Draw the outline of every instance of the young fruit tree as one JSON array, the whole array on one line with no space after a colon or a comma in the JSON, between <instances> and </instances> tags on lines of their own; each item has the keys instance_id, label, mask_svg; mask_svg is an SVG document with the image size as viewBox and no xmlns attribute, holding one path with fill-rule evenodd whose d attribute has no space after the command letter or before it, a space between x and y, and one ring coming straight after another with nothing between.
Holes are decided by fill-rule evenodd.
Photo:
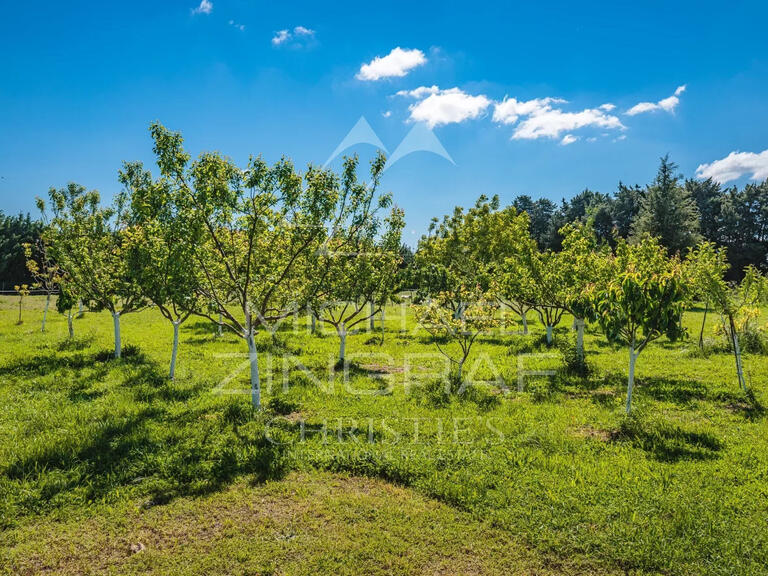
<instances>
[{"instance_id":1,"label":"young fruit tree","mask_svg":"<svg viewBox=\"0 0 768 576\"><path fill-rule=\"evenodd\" d=\"M507 292L517 300L525 303L537 312L540 320L546 329L546 341L549 346L553 343L553 332L567 310L566 301L571 289L570 282L561 263L560 255L550 250L540 251L530 242L516 255L506 259L507 271L504 284Z\"/></svg>"},{"instance_id":2,"label":"young fruit tree","mask_svg":"<svg viewBox=\"0 0 768 576\"><path fill-rule=\"evenodd\" d=\"M108 310L112 316L114 331L114 358L121 358L121 342L120 317L143 308L145 303L142 293L129 271L125 255L124 214L120 202L114 207L101 208L99 194L95 191L87 192L83 186L72 183L65 188L49 190L49 196L53 217L44 233L51 251L51 255L79 297L93 310ZM39 205L45 216L45 204L39 200Z\"/></svg>"},{"instance_id":3,"label":"young fruit tree","mask_svg":"<svg viewBox=\"0 0 768 576\"><path fill-rule=\"evenodd\" d=\"M154 142L154 149L161 175L189 207L192 235L187 241L195 244L195 260L201 280L198 290L205 301L213 303L213 308L202 307L194 312L231 330L247 342L250 371L250 394L253 407L260 408L261 392L255 332L259 328L270 328L276 323L304 308L323 281L323 273L311 268L327 234L346 209L342 204L338 177L331 172L310 166L302 176L289 160L283 159L271 166L259 157L251 158L246 169L241 169L230 160L215 153L204 153L194 163L184 150L182 136L155 122L150 129ZM350 220L365 219L361 206Z\"/></svg>"},{"instance_id":4,"label":"young fruit tree","mask_svg":"<svg viewBox=\"0 0 768 576\"><path fill-rule=\"evenodd\" d=\"M460 224L460 236L466 247L458 261L462 268L461 277L468 281L474 276L482 286L494 286L502 304L520 317L524 334L528 334L527 312L532 308L512 291L504 291L511 286L504 282L505 274L514 272L505 268L508 259L517 257L535 243L529 233L530 219L526 213L520 212L512 205L500 210L498 195L488 200L485 196L481 196L473 207L468 210Z\"/></svg>"},{"instance_id":5,"label":"young fruit tree","mask_svg":"<svg viewBox=\"0 0 768 576\"><path fill-rule=\"evenodd\" d=\"M23 244L27 268L34 280L33 287L41 289L45 293L46 298L41 328L41 332L45 332L48 313L50 306L51 298L56 291L60 281L61 271L59 267L50 257L50 251L42 235L36 242Z\"/></svg>"},{"instance_id":6,"label":"young fruit tree","mask_svg":"<svg viewBox=\"0 0 768 576\"><path fill-rule=\"evenodd\" d=\"M394 207L382 223L377 211L387 206L391 200L388 194L375 199L381 170L384 165L384 157L380 155L372 163L372 183L368 185L356 180L357 158L345 159L341 204L346 212L337 219L317 257L315 269L323 272L323 281L311 300L310 308L317 320L334 327L340 339L338 365L344 365L347 335L354 332L356 326L374 317L398 287L398 267L400 263L400 245L404 219L403 211Z\"/></svg>"},{"instance_id":7,"label":"young fruit tree","mask_svg":"<svg viewBox=\"0 0 768 576\"><path fill-rule=\"evenodd\" d=\"M436 298L441 294L460 294L459 286L480 286L481 291L486 292L493 287L501 302L520 314L527 330L526 317L527 305L504 290L504 283L499 280L504 274L506 260L519 254L531 240L528 231L528 216L512 207L499 210L499 197L488 198L481 195L473 207L467 210L457 207L452 214L443 218L442 222L433 219L428 235L421 238L414 260L414 281L418 287L415 302L422 302L431 297ZM445 302L459 319L462 315L464 303L460 301ZM495 290L499 284L503 290Z\"/></svg>"},{"instance_id":8,"label":"young fruit tree","mask_svg":"<svg viewBox=\"0 0 768 576\"><path fill-rule=\"evenodd\" d=\"M746 393L747 385L744 375L743 362L739 336L739 332L745 330L752 311L768 301L768 280L752 266L746 268L745 275L740 284L732 285L724 280L729 267L725 248L718 248L710 242L703 242L691 251L686 261L687 275L693 287L692 291L704 297L713 308L720 313L724 320L722 328L730 343L734 356L739 387Z\"/></svg>"},{"instance_id":9,"label":"young fruit tree","mask_svg":"<svg viewBox=\"0 0 768 576\"><path fill-rule=\"evenodd\" d=\"M22 314L23 302L25 297L29 296L30 292L29 287L26 283L21 285L15 285L14 288L19 297L18 303L19 313L17 323L20 326L23 322Z\"/></svg>"},{"instance_id":10,"label":"young fruit tree","mask_svg":"<svg viewBox=\"0 0 768 576\"><path fill-rule=\"evenodd\" d=\"M201 281L195 255L196 244L187 240L195 235L194 220L190 214L190 205L166 179L153 180L151 173L140 163L126 163L118 176L125 189L123 193L126 207L125 249L129 272L146 299L154 304L173 327L173 341L169 373L169 379L174 380L178 351L180 326L201 306L199 286Z\"/></svg>"},{"instance_id":11,"label":"young fruit tree","mask_svg":"<svg viewBox=\"0 0 768 576\"><path fill-rule=\"evenodd\" d=\"M61 314L67 314L68 335L70 340L74 338L73 311L74 306L78 304L78 297L74 291L74 286L67 283L64 277L59 284L59 290L56 301L56 305L57 311Z\"/></svg>"},{"instance_id":12,"label":"young fruit tree","mask_svg":"<svg viewBox=\"0 0 768 576\"><path fill-rule=\"evenodd\" d=\"M497 295L491 291L483 291L479 285L471 286L460 285L451 292L442 292L415 307L416 316L419 323L433 338L438 350L450 361L453 371L451 375L459 385L464 383L463 369L472 347L478 336L498 326L498 320L496 316L499 306ZM453 302L462 302L462 316L456 316Z\"/></svg>"},{"instance_id":13,"label":"young fruit tree","mask_svg":"<svg viewBox=\"0 0 768 576\"><path fill-rule=\"evenodd\" d=\"M677 257L669 258L666 251L653 236L643 236L635 245L622 240L617 244L615 256L611 264L611 278L606 287L595 294L595 310L598 322L609 341L627 346L629 354L629 370L626 407L626 413L630 413L637 358L649 343L664 335L673 342L685 335L681 324L686 290L681 263Z\"/></svg>"},{"instance_id":14,"label":"young fruit tree","mask_svg":"<svg viewBox=\"0 0 768 576\"><path fill-rule=\"evenodd\" d=\"M586 321L594 318L594 294L608 283L610 270L609 265L611 252L608 245L599 245L592 225L577 223L567 225L560 229L559 233L563 239L561 252L557 253L555 257L559 262L559 267L566 282L562 305L573 316L577 332L576 351L580 361L584 362L584 332Z\"/></svg>"}]
</instances>

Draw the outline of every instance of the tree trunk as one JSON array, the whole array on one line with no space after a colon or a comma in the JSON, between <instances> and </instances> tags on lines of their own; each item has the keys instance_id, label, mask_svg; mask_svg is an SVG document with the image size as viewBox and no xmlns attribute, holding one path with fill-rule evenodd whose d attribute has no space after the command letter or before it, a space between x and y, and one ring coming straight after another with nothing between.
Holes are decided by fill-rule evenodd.
<instances>
[{"instance_id":1,"label":"tree trunk","mask_svg":"<svg viewBox=\"0 0 768 576\"><path fill-rule=\"evenodd\" d=\"M369 327L370 331L374 331L375 329L375 308L374 303L372 300L370 303L370 310Z\"/></svg>"},{"instance_id":2,"label":"tree trunk","mask_svg":"<svg viewBox=\"0 0 768 576\"><path fill-rule=\"evenodd\" d=\"M68 324L69 338L72 339L74 338L73 322L73 318L72 311L70 308L68 311Z\"/></svg>"},{"instance_id":3,"label":"tree trunk","mask_svg":"<svg viewBox=\"0 0 768 576\"><path fill-rule=\"evenodd\" d=\"M113 313L114 333L114 357L117 359L121 358L121 345L120 322L120 315L117 311Z\"/></svg>"},{"instance_id":4,"label":"tree trunk","mask_svg":"<svg viewBox=\"0 0 768 576\"><path fill-rule=\"evenodd\" d=\"M528 335L529 331L527 320L527 311L523 307L522 311L521 316L523 328L523 335Z\"/></svg>"},{"instance_id":5,"label":"tree trunk","mask_svg":"<svg viewBox=\"0 0 768 576\"><path fill-rule=\"evenodd\" d=\"M385 309L386 303L383 303L381 309L381 327L382 333L384 332L385 314Z\"/></svg>"},{"instance_id":6,"label":"tree trunk","mask_svg":"<svg viewBox=\"0 0 768 576\"><path fill-rule=\"evenodd\" d=\"M255 409L260 409L260 387L258 363L258 353L256 348L253 329L248 327L247 339L249 351L250 373L251 396L252 406Z\"/></svg>"},{"instance_id":7,"label":"tree trunk","mask_svg":"<svg viewBox=\"0 0 768 576\"><path fill-rule=\"evenodd\" d=\"M50 294L47 294L42 323L41 332L45 332L46 326L47 315L48 313L50 302L50 298L51 298Z\"/></svg>"},{"instance_id":8,"label":"tree trunk","mask_svg":"<svg viewBox=\"0 0 768 576\"><path fill-rule=\"evenodd\" d=\"M631 404L635 373L635 365L638 354L635 353L634 348L634 341L629 347L629 369L628 386L626 406L626 414L630 414L631 410Z\"/></svg>"},{"instance_id":9,"label":"tree trunk","mask_svg":"<svg viewBox=\"0 0 768 576\"><path fill-rule=\"evenodd\" d=\"M707 315L709 308L709 301L707 301L703 318L700 331L699 341L699 345L700 349L703 349L704 345L703 337Z\"/></svg>"},{"instance_id":10,"label":"tree trunk","mask_svg":"<svg viewBox=\"0 0 768 576\"><path fill-rule=\"evenodd\" d=\"M223 317L221 312L219 313L218 332L218 337L222 337L223 333L222 335Z\"/></svg>"},{"instance_id":11,"label":"tree trunk","mask_svg":"<svg viewBox=\"0 0 768 576\"><path fill-rule=\"evenodd\" d=\"M463 366L466 359L466 357L459 361L458 364L457 373L458 383L461 384L463 383Z\"/></svg>"},{"instance_id":12,"label":"tree trunk","mask_svg":"<svg viewBox=\"0 0 768 576\"><path fill-rule=\"evenodd\" d=\"M584 333L585 323L584 319L578 318L574 321L576 322L577 336L576 349L577 347L577 354L582 363L584 359Z\"/></svg>"},{"instance_id":13,"label":"tree trunk","mask_svg":"<svg viewBox=\"0 0 768 576\"><path fill-rule=\"evenodd\" d=\"M339 364L343 364L345 361L345 356L346 340L347 334L345 325L342 323L339 329L340 344L339 351Z\"/></svg>"},{"instance_id":14,"label":"tree trunk","mask_svg":"<svg viewBox=\"0 0 768 576\"><path fill-rule=\"evenodd\" d=\"M179 340L179 330L181 322L180 319L176 321L172 322L173 326L173 343L171 360L169 374L169 378L174 381L175 375L175 371L177 356Z\"/></svg>"},{"instance_id":15,"label":"tree trunk","mask_svg":"<svg viewBox=\"0 0 768 576\"><path fill-rule=\"evenodd\" d=\"M22 324L23 323L22 314L22 303L23 301L21 297L19 300L19 309L18 324Z\"/></svg>"},{"instance_id":16,"label":"tree trunk","mask_svg":"<svg viewBox=\"0 0 768 576\"><path fill-rule=\"evenodd\" d=\"M548 345L551 345L553 341L553 326L547 325L546 328L546 340Z\"/></svg>"},{"instance_id":17,"label":"tree trunk","mask_svg":"<svg viewBox=\"0 0 768 576\"><path fill-rule=\"evenodd\" d=\"M316 317L313 312L311 315L311 333L314 334L316 333Z\"/></svg>"},{"instance_id":18,"label":"tree trunk","mask_svg":"<svg viewBox=\"0 0 768 576\"><path fill-rule=\"evenodd\" d=\"M82 317L84 313L83 308L83 303L81 299L79 302L79 306L78 317Z\"/></svg>"},{"instance_id":19,"label":"tree trunk","mask_svg":"<svg viewBox=\"0 0 768 576\"><path fill-rule=\"evenodd\" d=\"M740 347L738 335L733 317L733 315L729 315L729 323L736 366L739 383L741 389L746 393L747 388L743 373L743 368Z\"/></svg>"}]
</instances>

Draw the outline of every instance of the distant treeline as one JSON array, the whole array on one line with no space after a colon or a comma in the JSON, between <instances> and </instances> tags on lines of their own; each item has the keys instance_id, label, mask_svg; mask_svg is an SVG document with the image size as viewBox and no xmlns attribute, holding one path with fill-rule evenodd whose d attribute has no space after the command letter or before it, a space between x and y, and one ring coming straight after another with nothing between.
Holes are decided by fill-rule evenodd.
<instances>
[{"instance_id":1,"label":"distant treeline","mask_svg":"<svg viewBox=\"0 0 768 576\"><path fill-rule=\"evenodd\" d=\"M39 238L42 227L42 223L38 220L33 220L29 215L7 216L0 210L0 291L13 290L14 285L27 284L32 284L33 280L26 266L26 260L22 244L34 242Z\"/></svg>"},{"instance_id":2,"label":"distant treeline","mask_svg":"<svg viewBox=\"0 0 768 576\"><path fill-rule=\"evenodd\" d=\"M566 224L577 221L588 222L601 240L614 244L616 237L630 238L647 232L658 237L670 251L683 253L704 239L726 248L731 266L731 279L739 279L745 267L751 264L764 271L768 270L768 180L758 184L747 184L742 188L724 187L712 180L685 179L677 173L677 166L663 156L656 177L651 184L628 186L620 182L615 193L605 194L587 189L559 205L546 198L535 200L526 195L517 196L512 203L518 210L528 212L531 222L531 233L541 249L560 250L562 239L558 231ZM27 215L8 216L0 212L0 290L11 290L15 284L31 283L32 279L26 267L22 244L37 240L43 224ZM404 249L406 260L410 260L410 250Z\"/></svg>"},{"instance_id":3,"label":"distant treeline","mask_svg":"<svg viewBox=\"0 0 768 576\"><path fill-rule=\"evenodd\" d=\"M683 179L677 172L677 166L664 156L654 182L644 186L629 186L619 183L618 188L612 195L586 190L559 205L545 198L533 200L528 196L518 196L512 203L518 210L527 211L531 220L531 232L541 249L560 250L562 239L558 231L567 223L581 221L590 223L599 239L615 244L615 235L625 238L638 237L647 232L660 238L663 245L671 251L683 254L703 239L726 248L731 267L731 279L740 279L745 267L751 264L764 271L768 268L768 180L759 184L748 184L741 189L735 187L724 187L712 180Z\"/></svg>"}]
</instances>

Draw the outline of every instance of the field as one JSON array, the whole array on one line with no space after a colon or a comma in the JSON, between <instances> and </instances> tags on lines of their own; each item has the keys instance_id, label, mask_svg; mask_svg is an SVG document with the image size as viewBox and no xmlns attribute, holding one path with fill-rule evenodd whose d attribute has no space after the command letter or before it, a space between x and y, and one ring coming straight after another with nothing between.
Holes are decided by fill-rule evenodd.
<instances>
[{"instance_id":1,"label":"field","mask_svg":"<svg viewBox=\"0 0 768 576\"><path fill-rule=\"evenodd\" d=\"M754 399L739 393L732 356L713 339L705 355L696 345L702 310L686 313L690 339L678 343L656 342L640 355L632 417L623 415L628 352L610 346L594 325L588 327L585 341L591 373L583 376L566 371L562 345L573 338L568 317L555 330L556 348L544 345L543 327L530 317L531 335L521 336L515 325L478 339L466 370L472 384L462 393L446 393L440 378L444 365L431 338L417 327L408 306L390 305L384 325L349 336L347 369L334 367L339 344L335 333L312 334L302 316L258 337L265 409L255 414L249 405L247 349L243 340L230 333L219 337L210 322L193 318L182 327L176 381L166 379L173 328L154 309L122 317L123 359L112 359L112 321L108 314L89 312L75 320L75 340L68 341L66 318L52 311L46 333L40 334L41 298L26 299L23 324L17 325L16 299L5 297L0 300L0 565L2 573L227 574L768 574L768 417L768 357L746 354L745 363ZM711 340L717 315L709 314L705 335Z\"/></svg>"}]
</instances>

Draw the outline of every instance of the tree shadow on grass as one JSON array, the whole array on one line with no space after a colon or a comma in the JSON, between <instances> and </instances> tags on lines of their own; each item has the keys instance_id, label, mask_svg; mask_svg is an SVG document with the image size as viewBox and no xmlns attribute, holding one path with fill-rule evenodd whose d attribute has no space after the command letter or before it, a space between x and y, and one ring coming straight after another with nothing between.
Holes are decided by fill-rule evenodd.
<instances>
[{"instance_id":1,"label":"tree shadow on grass","mask_svg":"<svg viewBox=\"0 0 768 576\"><path fill-rule=\"evenodd\" d=\"M147 496L149 505L164 503L178 496L202 494L219 489L243 474L258 482L281 477L287 469L284 446L268 438L263 414L254 412L246 400L201 394L207 383L194 380L173 383L139 350L129 350L127 356L114 364L105 361L93 368L94 355L84 355L74 365L92 367L76 378L66 372L73 363L42 357L26 364L36 369L63 370L62 384L69 387L58 402L59 410L68 423L66 434L60 433L61 419L55 418L35 426L35 434L21 440L13 455L0 471L0 490L8 496L0 507L3 511L0 526L8 526L25 514L49 511L59 506L131 496ZM73 408L107 395L110 401L93 403L87 418L81 418L82 408ZM116 372L125 377L115 379ZM104 371L112 373L105 379Z\"/></svg>"},{"instance_id":2,"label":"tree shadow on grass","mask_svg":"<svg viewBox=\"0 0 768 576\"><path fill-rule=\"evenodd\" d=\"M690 461L709 460L718 458L724 444L712 433L700 431L687 430L659 419L655 420L650 420L635 414L624 419L620 426L611 436L611 440L615 442L626 442L646 452L653 458L661 462L673 463L686 460Z\"/></svg>"},{"instance_id":3,"label":"tree shadow on grass","mask_svg":"<svg viewBox=\"0 0 768 576\"><path fill-rule=\"evenodd\" d=\"M62 340L57 346L57 350L64 352L73 351L81 351L90 347L95 339L91 336L86 337L77 337L70 339Z\"/></svg>"},{"instance_id":4,"label":"tree shadow on grass","mask_svg":"<svg viewBox=\"0 0 768 576\"><path fill-rule=\"evenodd\" d=\"M683 407L689 407L693 403L700 401L717 402L743 402L745 399L742 393L718 390L714 390L709 386L699 381L688 379L680 379L649 377L638 377L635 382L634 394L649 397L656 401L673 403ZM626 392L627 382L627 375L620 372L611 372L602 377L603 384L611 387L618 391Z\"/></svg>"}]
</instances>

